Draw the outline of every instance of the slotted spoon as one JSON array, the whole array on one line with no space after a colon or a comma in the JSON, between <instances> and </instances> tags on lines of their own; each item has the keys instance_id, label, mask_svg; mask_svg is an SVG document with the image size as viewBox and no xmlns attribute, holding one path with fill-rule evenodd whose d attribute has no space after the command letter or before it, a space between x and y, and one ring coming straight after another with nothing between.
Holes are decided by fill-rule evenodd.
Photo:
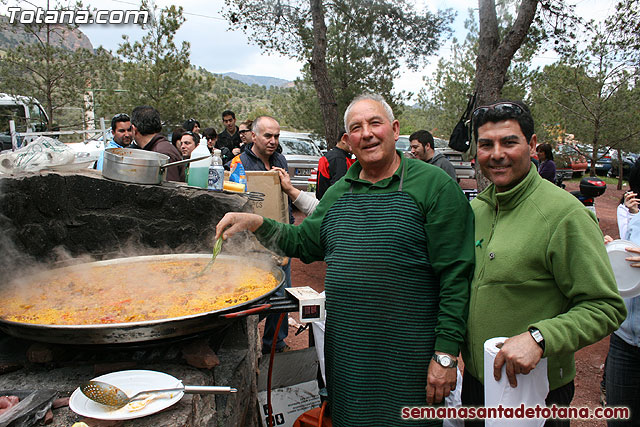
<instances>
[{"instance_id":1,"label":"slotted spoon","mask_svg":"<svg viewBox=\"0 0 640 427\"><path fill-rule=\"evenodd\" d=\"M129 398L126 393L116 386L103 382L94 380L84 384L79 388L83 394L90 399L98 403L115 408L121 408L133 401L140 400L146 398L148 394L160 393L181 392L193 394L224 394L237 392L237 389L224 386L184 386L168 389L150 390L142 391Z\"/></svg>"}]
</instances>

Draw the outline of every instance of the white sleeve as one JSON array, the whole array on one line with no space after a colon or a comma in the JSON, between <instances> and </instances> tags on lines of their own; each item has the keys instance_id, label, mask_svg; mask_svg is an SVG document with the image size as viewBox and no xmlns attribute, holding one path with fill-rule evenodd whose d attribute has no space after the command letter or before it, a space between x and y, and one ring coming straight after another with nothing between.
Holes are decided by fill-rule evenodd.
<instances>
[{"instance_id":1,"label":"white sleeve","mask_svg":"<svg viewBox=\"0 0 640 427\"><path fill-rule=\"evenodd\" d=\"M626 234L628 229L629 221L633 218L635 214L630 213L627 207L623 204L619 204L617 208L617 220L619 232L620 239L625 239Z\"/></svg>"},{"instance_id":2,"label":"white sleeve","mask_svg":"<svg viewBox=\"0 0 640 427\"><path fill-rule=\"evenodd\" d=\"M301 191L299 195L293 203L301 212L308 216L314 211L319 202L312 193Z\"/></svg>"}]
</instances>

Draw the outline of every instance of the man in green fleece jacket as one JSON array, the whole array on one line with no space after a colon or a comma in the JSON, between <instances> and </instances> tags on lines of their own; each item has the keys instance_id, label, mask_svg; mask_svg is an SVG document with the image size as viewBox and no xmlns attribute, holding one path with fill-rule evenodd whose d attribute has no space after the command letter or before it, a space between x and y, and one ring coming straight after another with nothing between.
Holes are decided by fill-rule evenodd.
<instances>
[{"instance_id":1,"label":"man in green fleece jacket","mask_svg":"<svg viewBox=\"0 0 640 427\"><path fill-rule=\"evenodd\" d=\"M345 121L350 148L358 159L343 178L329 188L313 213L298 226L277 223L253 214L228 213L217 226L217 235L224 233L225 238L238 231L250 229L264 243L272 242L287 255L301 258L305 262L324 260L328 263L325 281L327 317L325 335L325 361L332 422L335 427L417 426L442 424L439 420L411 420L403 408L440 402L456 385L456 358L464 336L470 279L473 273L473 219L470 206L457 184L441 169L415 159L406 159L394 147L399 134L399 125L387 103L378 95L366 95L354 100L346 110Z\"/></svg>"},{"instance_id":2,"label":"man in green fleece jacket","mask_svg":"<svg viewBox=\"0 0 640 427\"><path fill-rule=\"evenodd\" d=\"M495 359L493 375L499 381L503 365L511 387L517 387L516 374L528 374L544 356L548 359L548 378L550 391L546 403L568 406L573 398L575 370L574 353L579 349L598 341L617 329L626 316L626 309L619 295L596 218L572 195L540 177L530 160L536 148L533 119L527 106L520 102L505 101L477 108L472 115L474 133L477 143L477 160L484 175L493 183L471 202L475 217L475 240L476 266L472 284L466 341L462 351L465 364L462 395L463 405L484 406L483 345L486 339L502 336L508 337ZM548 420L547 425L569 425L569 420Z\"/></svg>"}]
</instances>

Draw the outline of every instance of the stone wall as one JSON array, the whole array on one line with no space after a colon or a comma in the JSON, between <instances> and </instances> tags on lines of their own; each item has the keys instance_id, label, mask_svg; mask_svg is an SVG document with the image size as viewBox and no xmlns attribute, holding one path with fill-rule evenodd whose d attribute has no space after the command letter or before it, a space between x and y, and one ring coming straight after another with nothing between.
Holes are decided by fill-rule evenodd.
<instances>
[{"instance_id":1,"label":"stone wall","mask_svg":"<svg viewBox=\"0 0 640 427\"><path fill-rule=\"evenodd\" d=\"M133 427L257 427L259 423L259 414L257 410L257 388L256 373L258 369L257 356L259 354L257 316L251 316L243 319L236 320L229 329L217 354L221 364L211 369L200 369L177 362L161 362L151 363L139 362L125 369L139 369L163 372L173 376L180 380L186 385L207 385L230 386L237 389L237 393L214 395L185 394L183 398L173 406L154 415L127 421L109 422L99 422L76 414L66 405L53 411L52 427L68 427L81 420L92 426ZM52 366L33 364L27 368L7 373L0 373L0 390L23 390L29 392L46 389L58 391L58 397L69 397L78 386L104 372L96 373L96 365L86 362L76 361Z\"/></svg>"},{"instance_id":2,"label":"stone wall","mask_svg":"<svg viewBox=\"0 0 640 427\"><path fill-rule=\"evenodd\" d=\"M126 255L141 255L159 253L181 253L204 252L211 250L215 234L215 225L226 212L250 210L247 199L241 196L190 188L183 184L166 182L161 185L126 184L104 179L98 171L87 170L77 173L41 172L0 178L0 271L10 268L29 257L38 261L52 260L62 250L72 256L88 254L97 259Z\"/></svg>"}]
</instances>

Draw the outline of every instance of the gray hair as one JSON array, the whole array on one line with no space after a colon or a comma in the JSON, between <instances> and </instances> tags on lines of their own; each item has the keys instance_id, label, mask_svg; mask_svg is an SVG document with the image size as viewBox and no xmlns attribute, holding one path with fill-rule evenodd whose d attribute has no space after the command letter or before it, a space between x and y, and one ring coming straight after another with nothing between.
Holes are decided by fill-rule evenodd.
<instances>
[{"instance_id":1,"label":"gray hair","mask_svg":"<svg viewBox=\"0 0 640 427\"><path fill-rule=\"evenodd\" d=\"M260 124L260 122L264 119L270 119L278 123L278 121L274 118L270 116L264 115L262 115L253 120L251 127L252 132L259 134Z\"/></svg>"},{"instance_id":2,"label":"gray hair","mask_svg":"<svg viewBox=\"0 0 640 427\"><path fill-rule=\"evenodd\" d=\"M347 132L349 134L349 129L347 125L347 118L352 108L357 102L365 100L371 100L380 103L385 111L386 115L390 122L392 122L395 120L393 112L390 106L382 96L378 94L369 93L365 93L360 95L353 99L345 111L344 118L344 125Z\"/></svg>"}]
</instances>

